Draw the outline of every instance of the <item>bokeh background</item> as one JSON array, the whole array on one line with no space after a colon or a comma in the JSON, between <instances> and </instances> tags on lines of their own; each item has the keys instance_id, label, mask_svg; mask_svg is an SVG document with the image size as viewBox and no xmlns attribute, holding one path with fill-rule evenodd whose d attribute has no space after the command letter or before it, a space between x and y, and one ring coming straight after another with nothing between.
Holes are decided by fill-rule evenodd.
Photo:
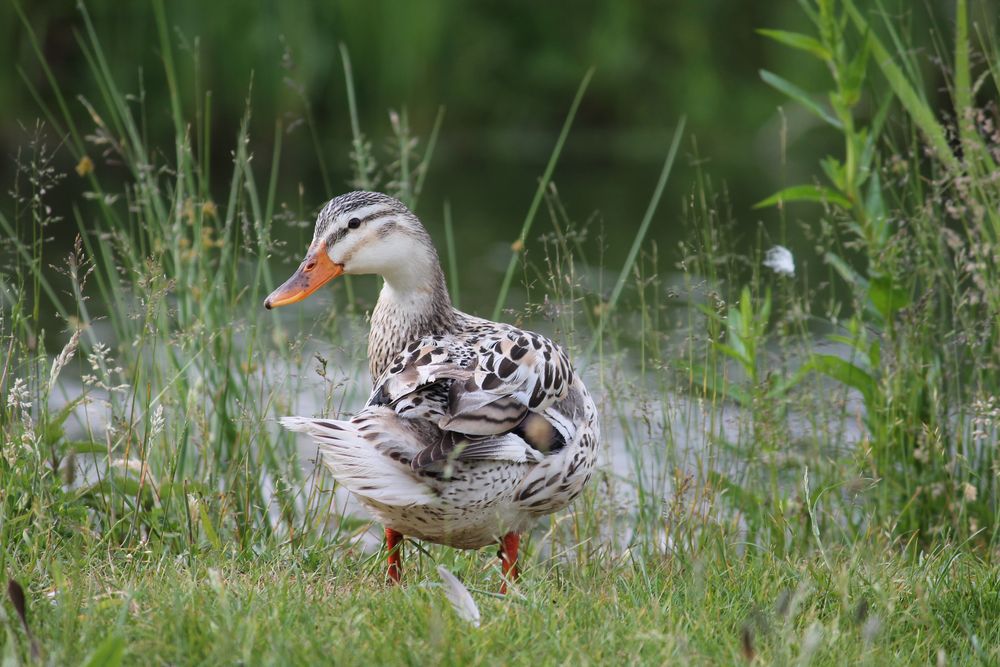
<instances>
[{"instance_id":1,"label":"bokeh background","mask_svg":"<svg viewBox=\"0 0 1000 667\"><path fill-rule=\"evenodd\" d=\"M809 265L809 247L799 234L810 219L780 220L775 210L755 211L751 205L780 188L816 178L820 157L841 152L837 136L759 79L760 69L776 71L806 88L821 91L826 73L816 63L755 33L755 28L807 29L805 15L795 2L736 2L717 0L545 3L378 0L370 2L213 2L177 0L166 3L167 21L173 27L186 115L193 118L200 93L211 91L212 180L222 188L228 186L229 158L248 99L251 110L251 149L265 178L277 126L284 135L278 199L311 214L325 199L349 188L351 134L339 43L347 45L353 62L362 128L381 156L391 135L388 109L406 110L413 133L426 137L441 106L447 110L419 212L439 241L443 203L449 200L454 214L460 271L473 293L495 281L498 273L476 269L503 266L578 84L590 67L597 69L554 178L572 217L604 231L607 263L618 266L638 226L678 119L686 114L689 130L650 237L667 248L684 235L681 206L700 170L727 199L720 204L750 241L759 233L792 246L803 265ZM151 3L91 0L85 4L119 86L143 106L148 143L172 152L169 104ZM55 101L13 4L0 5L0 152L0 183L13 182L17 147L24 145L41 113L26 80L48 104ZM73 1L35 0L20 4L54 73L67 92L72 113L87 118L82 99L101 102L78 37L87 29ZM929 14L950 26L945 5L928 2L917 8L890 0L884 3L886 17L903 29L926 34ZM68 150L55 163L71 175L60 185L68 192L77 187ZM303 119L312 113L316 139ZM939 76L928 57L928 78ZM97 163L107 174L115 165Z\"/></svg>"}]
</instances>

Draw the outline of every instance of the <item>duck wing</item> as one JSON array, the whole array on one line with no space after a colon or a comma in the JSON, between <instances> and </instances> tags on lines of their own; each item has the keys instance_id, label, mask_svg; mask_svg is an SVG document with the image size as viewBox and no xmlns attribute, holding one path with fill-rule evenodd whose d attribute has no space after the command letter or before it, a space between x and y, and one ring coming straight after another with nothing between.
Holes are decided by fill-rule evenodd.
<instances>
[{"instance_id":1,"label":"duck wing","mask_svg":"<svg viewBox=\"0 0 1000 667\"><path fill-rule=\"evenodd\" d=\"M409 343L377 381L367 407L387 406L404 418L430 421L440 430L441 436L412 459L412 466L417 469L445 460L484 460L539 461L571 440L576 428L573 419L557 408L570 393L576 376L564 351L547 337L505 325L472 327L467 333L424 337Z\"/></svg>"}]
</instances>

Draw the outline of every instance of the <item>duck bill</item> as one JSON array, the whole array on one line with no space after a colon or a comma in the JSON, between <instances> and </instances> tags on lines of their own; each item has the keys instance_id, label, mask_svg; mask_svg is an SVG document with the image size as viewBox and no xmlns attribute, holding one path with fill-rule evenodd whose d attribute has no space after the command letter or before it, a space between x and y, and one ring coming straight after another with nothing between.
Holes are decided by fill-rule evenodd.
<instances>
[{"instance_id":1,"label":"duck bill","mask_svg":"<svg viewBox=\"0 0 1000 667\"><path fill-rule=\"evenodd\" d=\"M325 244L319 243L311 247L305 258L293 275L267 297L264 303L265 308L270 309L296 303L306 298L330 280L344 273L343 265L335 263L327 256Z\"/></svg>"}]
</instances>

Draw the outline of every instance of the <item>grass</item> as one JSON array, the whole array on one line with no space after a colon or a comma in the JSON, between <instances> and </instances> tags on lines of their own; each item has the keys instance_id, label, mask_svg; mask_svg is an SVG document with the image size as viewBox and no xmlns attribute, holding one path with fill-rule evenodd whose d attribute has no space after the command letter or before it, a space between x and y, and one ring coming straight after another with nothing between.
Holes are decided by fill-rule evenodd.
<instances>
[{"instance_id":1,"label":"grass","mask_svg":"<svg viewBox=\"0 0 1000 667\"><path fill-rule=\"evenodd\" d=\"M831 75L826 91L808 91L770 71L762 79L827 124L844 149L821 160L815 176L760 200L784 230L800 221L824 268L790 277L760 269L770 234L739 238L726 199L689 138L692 187L681 211L688 238L675 250L643 242L683 144L681 122L623 269L606 270L603 250L619 230L573 219L551 178L592 73L583 78L499 283L496 308L505 318L550 333L568 348L599 399L609 460L582 498L529 537L520 594L500 600L495 558L409 545L406 587L383 587L381 556L365 543L370 523L352 514L330 479L273 420L290 413L350 414L366 395L364 330L372 280L337 284L327 310L269 314L259 302L308 242L313 213L330 192L281 199L282 123L277 122L270 164L253 161L247 121L235 132L228 183L212 181L209 93L197 91L194 121L187 120L164 6L155 10L174 135L149 139L143 90L126 96L109 73L99 37L81 5L86 30L78 39L102 99L79 99L84 121L66 103L74 97L49 75L56 101L20 152L11 210L0 214L6 270L0 271L0 475L0 567L11 581L0 648L10 663L463 663L471 662L894 663L997 662L998 477L1000 282L995 258L1000 224L1000 121L985 99L998 90L996 40L973 42L964 1L950 47L934 43L953 93L948 110L931 107L922 92L914 38L845 2L803 3L815 35L763 29L762 35L821 60ZM367 140L354 100L352 68L342 48L353 143L350 157L357 183L386 190L417 207L443 120L439 113L425 144L414 134L405 110L391 113L392 141L382 153ZM444 564L470 588L483 616L477 630L453 615L434 568ZM51 206L67 176L58 169L50 131L71 155L82 195ZM446 204L442 252L453 275L458 253ZM940 137L955 136L963 151L944 155ZM550 226L530 235L545 212Z\"/></svg>"},{"instance_id":2,"label":"grass","mask_svg":"<svg viewBox=\"0 0 1000 667\"><path fill-rule=\"evenodd\" d=\"M1000 609L997 572L960 550L944 549L918 563L872 550L783 558L752 549L741 554L721 542L703 552L638 563L626 557L594 560L580 569L539 559L528 569L516 595L504 599L477 592L495 588L499 570L483 558L443 558L477 595L483 622L474 632L452 612L430 567L407 572L408 585L401 589L385 589L370 559L323 547L296 550L278 549L246 557L221 553L176 558L144 550L84 553L61 564L36 592L30 615L36 634L45 638L45 660L59 665L74 662L113 641L126 648L127 662L174 664L486 664L500 662L507 664L663 664L730 664L755 660L765 664L906 664L994 662L1000 635L994 620Z\"/></svg>"}]
</instances>

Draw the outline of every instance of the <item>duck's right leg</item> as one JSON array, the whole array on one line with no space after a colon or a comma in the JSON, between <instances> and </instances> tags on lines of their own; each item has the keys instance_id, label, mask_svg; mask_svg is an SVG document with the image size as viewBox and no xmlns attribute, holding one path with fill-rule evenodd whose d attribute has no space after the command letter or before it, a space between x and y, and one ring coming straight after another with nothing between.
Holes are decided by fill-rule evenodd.
<instances>
[{"instance_id":1,"label":"duck's right leg","mask_svg":"<svg viewBox=\"0 0 1000 667\"><path fill-rule=\"evenodd\" d=\"M388 555L388 560L387 579L392 584L396 584L400 583L401 577L401 558L403 534L391 528L387 527L385 529L386 547Z\"/></svg>"},{"instance_id":2,"label":"duck's right leg","mask_svg":"<svg viewBox=\"0 0 1000 667\"><path fill-rule=\"evenodd\" d=\"M508 591L508 584L516 581L519 575L518 560L518 554L520 539L519 533L511 532L503 536L500 542L500 551L499 555L501 559L502 571L503 578L500 590L500 595L506 595Z\"/></svg>"}]
</instances>

